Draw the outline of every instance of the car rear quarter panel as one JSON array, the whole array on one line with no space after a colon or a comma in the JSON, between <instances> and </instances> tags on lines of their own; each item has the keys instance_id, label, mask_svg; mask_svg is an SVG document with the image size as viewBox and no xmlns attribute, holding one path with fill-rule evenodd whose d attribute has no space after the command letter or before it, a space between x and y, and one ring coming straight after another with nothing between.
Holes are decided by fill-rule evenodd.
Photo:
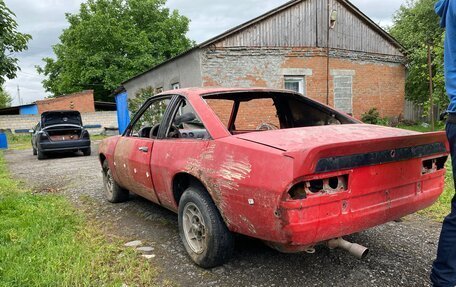
<instances>
[{"instance_id":1,"label":"car rear quarter panel","mask_svg":"<svg viewBox=\"0 0 456 287\"><path fill-rule=\"evenodd\" d=\"M210 141L204 146L200 145L200 152L195 153L195 156L189 156L189 149L174 150L171 144L166 151L172 154L172 160L167 161L174 165L167 170L161 168L162 173L157 176L163 179L181 172L191 174L202 182L213 199L228 227L231 231L266 240L276 240L281 237L282 228L278 213L279 203L287 187L293 179L293 159L283 156L279 150L231 137ZM168 192L168 197L172 197L171 178L165 188ZM157 150L158 153L166 152Z\"/></svg>"}]
</instances>

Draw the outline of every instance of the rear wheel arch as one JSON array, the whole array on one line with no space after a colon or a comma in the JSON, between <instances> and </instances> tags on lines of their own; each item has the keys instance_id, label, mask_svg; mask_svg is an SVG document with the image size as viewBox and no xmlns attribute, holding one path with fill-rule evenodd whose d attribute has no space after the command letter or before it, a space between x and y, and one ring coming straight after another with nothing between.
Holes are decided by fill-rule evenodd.
<instances>
[{"instance_id":1,"label":"rear wheel arch","mask_svg":"<svg viewBox=\"0 0 456 287\"><path fill-rule=\"evenodd\" d=\"M192 187L190 186L195 187L202 191L206 192L211 198L213 198L212 197L205 185L196 177L190 174L185 172L181 172L181 173L176 174L173 179L172 186L173 196L177 207L179 204L180 199L187 188Z\"/></svg>"},{"instance_id":2,"label":"rear wheel arch","mask_svg":"<svg viewBox=\"0 0 456 287\"><path fill-rule=\"evenodd\" d=\"M234 237L227 227L217 208L209 194L201 191L201 188L189 186L181 197L178 212L179 233L187 253L196 264L204 268L211 268L225 263L231 257L234 247Z\"/></svg>"}]
</instances>

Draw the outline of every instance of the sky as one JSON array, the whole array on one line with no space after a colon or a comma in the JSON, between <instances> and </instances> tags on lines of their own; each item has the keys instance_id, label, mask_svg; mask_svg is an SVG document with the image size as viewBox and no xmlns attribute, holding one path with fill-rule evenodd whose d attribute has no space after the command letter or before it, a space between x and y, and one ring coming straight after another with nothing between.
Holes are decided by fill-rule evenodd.
<instances>
[{"instance_id":1,"label":"sky","mask_svg":"<svg viewBox=\"0 0 456 287\"><path fill-rule=\"evenodd\" d=\"M53 57L52 46L58 43L58 38L63 29L67 28L68 24L65 18L65 13L78 13L79 5L85 0L4 0L7 6L16 14L19 27L19 31L33 35L33 39L29 43L27 51L19 53L15 56L19 59L20 70L15 79L6 81L5 88L13 97L12 105L27 104L48 96L41 84L43 77L36 72L35 65L43 65L42 58L47 57ZM176 9L191 20L188 37L200 43L279 6L288 1L286 0L168 0L166 6L171 9ZM393 14L406 0L382 0L380 6L378 0L350 0L355 5L375 22L383 27L391 24ZM18 87L21 101L19 104Z\"/></svg>"}]
</instances>

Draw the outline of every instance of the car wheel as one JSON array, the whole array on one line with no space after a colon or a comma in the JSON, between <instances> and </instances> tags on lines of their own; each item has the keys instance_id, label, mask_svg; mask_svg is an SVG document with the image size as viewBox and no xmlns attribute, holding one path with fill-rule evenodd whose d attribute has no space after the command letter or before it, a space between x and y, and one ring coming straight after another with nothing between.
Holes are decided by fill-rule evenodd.
<instances>
[{"instance_id":1,"label":"car wheel","mask_svg":"<svg viewBox=\"0 0 456 287\"><path fill-rule=\"evenodd\" d=\"M211 268L225 263L231 257L234 247L234 239L233 235L228 229L214 203L206 191L193 187L189 187L180 198L178 215L179 233L187 252L193 261L198 265L204 268Z\"/></svg>"},{"instance_id":2,"label":"car wheel","mask_svg":"<svg viewBox=\"0 0 456 287\"><path fill-rule=\"evenodd\" d=\"M128 200L129 196L129 192L117 184L112 176L112 173L110 169L107 161L105 160L103 163L103 173L104 193L105 197L109 202L114 203L119 203Z\"/></svg>"},{"instance_id":3,"label":"car wheel","mask_svg":"<svg viewBox=\"0 0 456 287\"><path fill-rule=\"evenodd\" d=\"M90 156L91 154L91 148L89 147L90 148L84 149L82 151L84 156Z\"/></svg>"},{"instance_id":4,"label":"car wheel","mask_svg":"<svg viewBox=\"0 0 456 287\"><path fill-rule=\"evenodd\" d=\"M46 158L46 154L42 151L38 149L37 152L37 156L38 160L41 160Z\"/></svg>"},{"instance_id":5,"label":"car wheel","mask_svg":"<svg viewBox=\"0 0 456 287\"><path fill-rule=\"evenodd\" d=\"M37 151L34 147L33 149L33 155L36 156L37 155Z\"/></svg>"}]
</instances>

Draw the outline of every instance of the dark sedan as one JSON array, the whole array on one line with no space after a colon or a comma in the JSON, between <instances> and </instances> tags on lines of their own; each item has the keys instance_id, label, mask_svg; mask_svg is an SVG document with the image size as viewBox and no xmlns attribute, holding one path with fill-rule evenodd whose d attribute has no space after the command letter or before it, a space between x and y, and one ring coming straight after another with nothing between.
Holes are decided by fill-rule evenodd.
<instances>
[{"instance_id":1,"label":"dark sedan","mask_svg":"<svg viewBox=\"0 0 456 287\"><path fill-rule=\"evenodd\" d=\"M82 120L79 112L70 110L71 111L50 111L42 113L40 122L35 126L32 132L32 140L33 154L38 156L39 160L46 158L47 155L51 153L62 152L75 152L80 151L86 156L91 155L90 138L89 132L83 128Z\"/></svg>"}]
</instances>

